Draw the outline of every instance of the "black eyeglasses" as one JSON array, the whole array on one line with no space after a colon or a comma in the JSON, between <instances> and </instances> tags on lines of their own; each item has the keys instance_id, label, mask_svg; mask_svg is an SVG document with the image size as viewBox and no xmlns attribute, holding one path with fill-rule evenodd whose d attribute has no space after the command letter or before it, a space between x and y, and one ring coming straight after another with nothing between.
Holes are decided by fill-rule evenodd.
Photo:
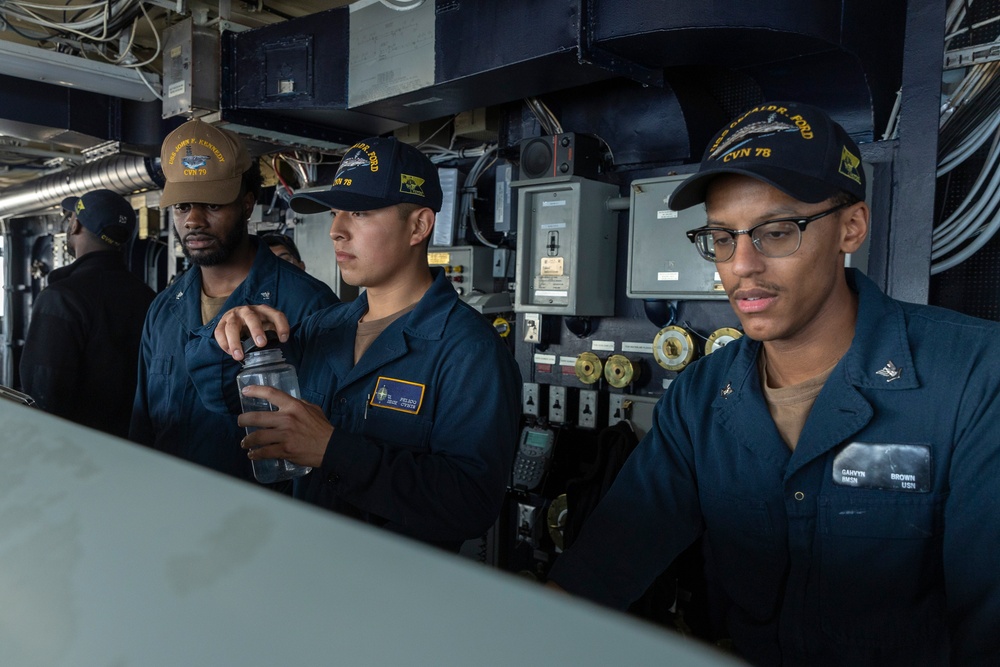
<instances>
[{"instance_id":1,"label":"black eyeglasses","mask_svg":"<svg viewBox=\"0 0 1000 667\"><path fill-rule=\"evenodd\" d=\"M736 247L736 236L748 234L754 247L765 256L772 258L786 257L797 251L801 242L801 234L808 224L851 205L851 203L842 203L832 208L808 217L796 218L784 218L765 221L747 229L739 230L717 227L704 227L685 232L687 236L704 259L714 262L726 262L734 256Z\"/></svg>"}]
</instances>

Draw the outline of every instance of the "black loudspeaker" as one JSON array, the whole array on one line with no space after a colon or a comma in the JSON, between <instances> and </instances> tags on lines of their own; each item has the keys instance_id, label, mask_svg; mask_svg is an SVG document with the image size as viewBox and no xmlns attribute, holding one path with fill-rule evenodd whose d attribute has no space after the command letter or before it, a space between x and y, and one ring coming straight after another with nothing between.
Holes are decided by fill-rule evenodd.
<instances>
[{"instance_id":1,"label":"black loudspeaker","mask_svg":"<svg viewBox=\"0 0 1000 667\"><path fill-rule=\"evenodd\" d=\"M599 140L590 136L572 133L571 132L522 140L520 147L520 180L527 180L565 176L596 177L601 171L601 148Z\"/></svg>"}]
</instances>

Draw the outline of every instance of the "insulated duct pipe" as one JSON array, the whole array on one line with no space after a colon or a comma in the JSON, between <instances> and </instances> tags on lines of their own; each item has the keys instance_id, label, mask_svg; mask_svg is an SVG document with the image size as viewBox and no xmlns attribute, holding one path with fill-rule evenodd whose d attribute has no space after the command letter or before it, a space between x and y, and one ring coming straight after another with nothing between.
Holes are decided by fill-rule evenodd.
<instances>
[{"instance_id":1,"label":"insulated duct pipe","mask_svg":"<svg viewBox=\"0 0 1000 667\"><path fill-rule=\"evenodd\" d=\"M34 180L27 184L8 188L0 191L0 218L39 211L59 204L63 198L72 195L78 196L95 189L108 189L123 195L131 194L138 191L163 187L163 177L158 158L118 155L96 161L71 170L64 171Z\"/></svg>"}]
</instances>

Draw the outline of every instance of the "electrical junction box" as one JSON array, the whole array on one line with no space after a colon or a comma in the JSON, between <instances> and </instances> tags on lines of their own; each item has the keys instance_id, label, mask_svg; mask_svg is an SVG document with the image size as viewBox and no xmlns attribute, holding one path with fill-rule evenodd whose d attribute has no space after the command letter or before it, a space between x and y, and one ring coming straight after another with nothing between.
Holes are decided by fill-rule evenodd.
<instances>
[{"instance_id":1,"label":"electrical junction box","mask_svg":"<svg viewBox=\"0 0 1000 667\"><path fill-rule=\"evenodd\" d=\"M684 232L706 225L707 218L704 206L698 205L678 212L670 209L666 204L671 194L687 175L635 180L631 183L628 258L626 294L629 298L644 299L727 299L714 263L704 260Z\"/></svg>"},{"instance_id":2,"label":"electrical junction box","mask_svg":"<svg viewBox=\"0 0 1000 667\"><path fill-rule=\"evenodd\" d=\"M162 118L168 118L201 110L207 112L218 111L220 96L220 36L217 29L196 25L190 17L164 29L163 38Z\"/></svg>"},{"instance_id":3,"label":"electrical junction box","mask_svg":"<svg viewBox=\"0 0 1000 667\"><path fill-rule=\"evenodd\" d=\"M445 248L431 248L428 252L428 265L443 267L446 276L460 295L485 294L493 293L493 248L482 246L457 246Z\"/></svg>"},{"instance_id":4,"label":"electrical junction box","mask_svg":"<svg viewBox=\"0 0 1000 667\"><path fill-rule=\"evenodd\" d=\"M607 210L606 201L619 195L618 186L573 176L513 182L518 194L518 228L514 311L573 316L614 316L617 236L617 213Z\"/></svg>"}]
</instances>

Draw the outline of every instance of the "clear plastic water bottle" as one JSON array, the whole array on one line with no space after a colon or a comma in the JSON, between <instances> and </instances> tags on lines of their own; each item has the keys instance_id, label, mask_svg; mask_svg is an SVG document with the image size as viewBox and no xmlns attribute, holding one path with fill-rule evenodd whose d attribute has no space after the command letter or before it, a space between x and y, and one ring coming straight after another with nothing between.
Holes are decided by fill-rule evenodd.
<instances>
[{"instance_id":1,"label":"clear plastic water bottle","mask_svg":"<svg viewBox=\"0 0 1000 667\"><path fill-rule=\"evenodd\" d=\"M278 410L268 400L246 396L242 392L244 387L258 385L274 387L296 398L300 397L296 368L285 361L281 351L278 347L257 349L250 338L244 341L244 369L236 376L243 412ZM307 474L313 468L298 465L284 459L264 459L252 461L254 475L258 482L267 484ZM247 433L251 433L258 429L251 427L246 427ZM272 340L272 332L269 332L269 340Z\"/></svg>"}]
</instances>

